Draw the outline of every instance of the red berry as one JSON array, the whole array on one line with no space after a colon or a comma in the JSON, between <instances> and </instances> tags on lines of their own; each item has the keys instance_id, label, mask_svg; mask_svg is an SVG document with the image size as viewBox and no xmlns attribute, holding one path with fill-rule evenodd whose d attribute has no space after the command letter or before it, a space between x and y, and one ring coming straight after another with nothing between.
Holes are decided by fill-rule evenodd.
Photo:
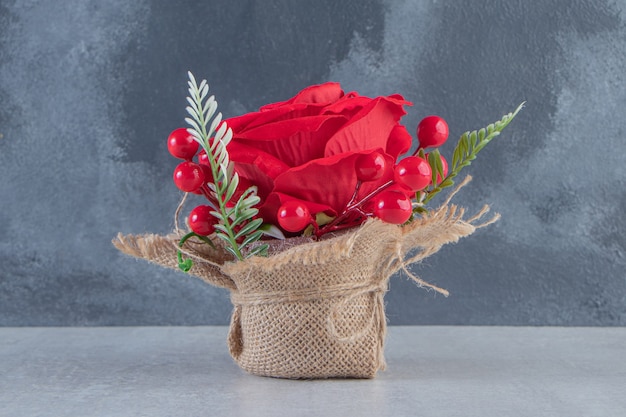
<instances>
[{"instance_id":1,"label":"red berry","mask_svg":"<svg viewBox=\"0 0 626 417\"><path fill-rule=\"evenodd\" d=\"M448 173L448 165L447 160L442 156L444 155L440 155L442 166L443 175L444 179L447 175ZM439 174L437 174L437 184L441 183L442 179L443 180ZM428 159L429 154L425 155L427 161Z\"/></svg>"},{"instance_id":2,"label":"red berry","mask_svg":"<svg viewBox=\"0 0 626 417\"><path fill-rule=\"evenodd\" d=\"M432 173L430 166L426 160L420 157L414 156L403 158L396 166L394 172L394 179L396 183L405 187L414 192L420 191L426 187L431 183Z\"/></svg>"},{"instance_id":3,"label":"red berry","mask_svg":"<svg viewBox=\"0 0 626 417\"><path fill-rule=\"evenodd\" d=\"M371 181L376 180L382 177L386 166L386 162L384 156L379 152L376 151L368 154L363 154L358 157L355 163L355 168L358 181Z\"/></svg>"},{"instance_id":4,"label":"red berry","mask_svg":"<svg viewBox=\"0 0 626 417\"><path fill-rule=\"evenodd\" d=\"M187 160L191 160L197 151L199 146L198 142L195 141L193 136L184 128L180 128L175 130L169 135L167 143L169 151L174 157Z\"/></svg>"},{"instance_id":5,"label":"red berry","mask_svg":"<svg viewBox=\"0 0 626 417\"><path fill-rule=\"evenodd\" d=\"M198 154L198 163L202 168L204 173L205 179L205 183L212 182L213 182L213 177L212 172L207 154L204 150L201 150Z\"/></svg>"},{"instance_id":6,"label":"red berry","mask_svg":"<svg viewBox=\"0 0 626 417\"><path fill-rule=\"evenodd\" d=\"M198 163L201 165L206 165L210 166L210 164L208 156L205 150L203 148L198 154Z\"/></svg>"},{"instance_id":7,"label":"red berry","mask_svg":"<svg viewBox=\"0 0 626 417\"><path fill-rule=\"evenodd\" d=\"M284 203L278 210L277 217L280 227L289 232L300 232L310 224L312 223L312 218L307 206L295 200L291 200Z\"/></svg>"},{"instance_id":8,"label":"red berry","mask_svg":"<svg viewBox=\"0 0 626 417\"><path fill-rule=\"evenodd\" d=\"M207 236L213 233L215 229L216 218L210 213L212 209L209 205L201 205L194 208L190 213L188 219L190 228L198 235Z\"/></svg>"},{"instance_id":9,"label":"red berry","mask_svg":"<svg viewBox=\"0 0 626 417\"><path fill-rule=\"evenodd\" d=\"M181 163L175 168L173 177L175 185L181 190L187 192L193 192L199 189L204 183L205 178L202 167L194 162L186 161Z\"/></svg>"},{"instance_id":10,"label":"red berry","mask_svg":"<svg viewBox=\"0 0 626 417\"><path fill-rule=\"evenodd\" d=\"M411 218L412 214L412 204L410 199L402 192L394 190L383 190L375 197L374 214L375 216L385 222L393 224L403 224Z\"/></svg>"},{"instance_id":11,"label":"red berry","mask_svg":"<svg viewBox=\"0 0 626 417\"><path fill-rule=\"evenodd\" d=\"M430 115L421 120L417 127L417 135L419 143L419 148L439 147L447 140L449 133L448 125L444 119L438 116Z\"/></svg>"}]
</instances>

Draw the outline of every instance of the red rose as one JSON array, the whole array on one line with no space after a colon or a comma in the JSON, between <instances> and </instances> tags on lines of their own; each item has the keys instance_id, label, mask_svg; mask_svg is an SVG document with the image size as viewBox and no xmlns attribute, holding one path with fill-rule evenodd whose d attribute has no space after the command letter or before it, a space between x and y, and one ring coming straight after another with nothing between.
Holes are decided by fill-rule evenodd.
<instances>
[{"instance_id":1,"label":"red rose","mask_svg":"<svg viewBox=\"0 0 626 417\"><path fill-rule=\"evenodd\" d=\"M230 156L241 179L242 188L253 184L258 186L258 194L261 199L260 213L266 222L276 224L276 214L280 205L289 200L299 200L304 203L312 214L322 212L334 217L342 212L353 196L357 183L355 161L359 155L377 151L383 154L390 169L378 180L364 183L359 191L359 196L364 196L393 177L392 167L399 155L408 151L412 142L411 136L399 121L406 113L402 106L411 104L399 95L371 98L361 96L353 92L345 95L338 83L327 83L306 88L289 100L262 106L259 111L226 120L233 133L233 138L228 148Z\"/></svg>"}]
</instances>

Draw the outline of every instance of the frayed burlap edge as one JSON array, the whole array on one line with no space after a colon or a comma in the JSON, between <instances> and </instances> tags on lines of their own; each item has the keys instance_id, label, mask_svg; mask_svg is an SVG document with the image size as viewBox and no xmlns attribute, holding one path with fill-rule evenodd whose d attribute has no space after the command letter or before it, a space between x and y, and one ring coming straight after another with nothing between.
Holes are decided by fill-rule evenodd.
<instances>
[{"instance_id":1,"label":"frayed burlap edge","mask_svg":"<svg viewBox=\"0 0 626 417\"><path fill-rule=\"evenodd\" d=\"M213 249L203 242L188 240L183 248L178 248L178 243L182 235L178 233L162 236L153 234L135 235L124 235L119 233L112 242L115 247L125 254L148 261L163 267L178 270L177 251L179 250L186 256L192 259L194 263L190 274L197 277L210 284L235 291L236 287L231 278L222 271L222 267L227 263L232 261L233 257L221 247L219 242L215 241L217 249Z\"/></svg>"},{"instance_id":2,"label":"frayed burlap edge","mask_svg":"<svg viewBox=\"0 0 626 417\"><path fill-rule=\"evenodd\" d=\"M183 233L177 226L175 232L166 236L152 234L134 235L124 235L120 232L112 242L117 249L128 255L148 261L167 268L179 270L176 253L179 250L194 261L194 265L189 274L197 277L210 284L232 290L237 288L230 276L243 268L251 267L270 270L289 263L297 263L305 265L334 262L350 256L354 243L376 223L382 224L376 229L380 236L380 242L385 244L385 250L394 252L387 273L392 274L400 270L407 272L407 267L437 252L443 245L456 242L463 237L469 236L477 229L493 223L501 217L497 213L487 220L480 222L490 209L486 204L479 212L469 218L465 218L465 209L449 203L453 196L470 181L472 177L468 176L456 188L439 208L431 211L403 226L388 224L375 219L370 219L360 227L343 234L318 241L305 238L292 238L274 243L269 257L255 257L236 263L231 254L225 250L221 240L213 239L215 250L199 240L189 239L182 248L177 245ZM447 292L411 276L419 284L447 294Z\"/></svg>"}]
</instances>

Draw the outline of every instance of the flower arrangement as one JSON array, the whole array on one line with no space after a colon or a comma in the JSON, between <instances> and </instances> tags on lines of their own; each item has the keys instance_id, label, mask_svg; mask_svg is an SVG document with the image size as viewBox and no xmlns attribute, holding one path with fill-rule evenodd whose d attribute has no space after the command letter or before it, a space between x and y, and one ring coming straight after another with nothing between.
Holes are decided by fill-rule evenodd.
<instances>
[{"instance_id":1,"label":"flower arrangement","mask_svg":"<svg viewBox=\"0 0 626 417\"><path fill-rule=\"evenodd\" d=\"M454 191L436 211L427 206L436 194L453 185L458 174L475 159L478 153L508 125L524 105L483 129L462 134L448 162L438 149L449 137L448 125L441 116L427 116L417 125L417 149L409 154L414 140L401 121L409 102L398 94L369 98L355 92L345 93L337 82L307 87L289 100L265 105L255 112L224 120L205 80L198 83L189 72L188 128L175 129L167 139L170 154L182 160L173 172L174 184L186 194L176 212L176 232L169 236L118 236L113 243L123 252L168 267L176 267L230 291L234 308L228 342L231 354L242 368L254 374L292 378L371 377L384 366L383 345L386 326L382 299L390 276L401 269L418 283L448 295L446 291L424 281L407 271L407 266L436 252L444 244L454 242L498 218L476 223L488 211L488 205L476 215L465 220L465 211L449 203ZM187 216L187 232L178 227L178 216L189 193L203 200Z\"/></svg>"}]
</instances>

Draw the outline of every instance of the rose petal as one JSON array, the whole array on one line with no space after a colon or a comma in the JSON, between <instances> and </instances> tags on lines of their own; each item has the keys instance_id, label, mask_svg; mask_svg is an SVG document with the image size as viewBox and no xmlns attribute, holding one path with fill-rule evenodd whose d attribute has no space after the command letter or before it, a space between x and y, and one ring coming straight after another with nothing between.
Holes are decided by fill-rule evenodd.
<instances>
[{"instance_id":1,"label":"rose petal","mask_svg":"<svg viewBox=\"0 0 626 417\"><path fill-rule=\"evenodd\" d=\"M283 193L304 201L313 202L331 207L337 213L341 213L350 201L355 191L357 180L355 166L355 161L360 155L375 152L369 151L343 154L311 161L301 166L289 170L278 176L274 182L274 192ZM377 181L364 183L360 195L370 192L383 182L387 180L390 174ZM393 161L388 156L389 165L393 166Z\"/></svg>"},{"instance_id":2,"label":"rose petal","mask_svg":"<svg viewBox=\"0 0 626 417\"><path fill-rule=\"evenodd\" d=\"M393 127L388 138L386 152L390 155L396 159L399 156L405 153L409 150L411 146L413 141L412 137L404 125L398 124Z\"/></svg>"},{"instance_id":3,"label":"rose petal","mask_svg":"<svg viewBox=\"0 0 626 417\"><path fill-rule=\"evenodd\" d=\"M286 105L282 107L278 107L270 111L261 111L249 113L225 120L228 125L233 131L234 137L247 130L270 123L290 119L302 117L319 115L325 106L321 104L307 104L301 103L299 104Z\"/></svg>"},{"instance_id":4,"label":"rose petal","mask_svg":"<svg viewBox=\"0 0 626 417\"><path fill-rule=\"evenodd\" d=\"M307 117L270 123L239 133L233 140L253 147L272 155L292 167L300 165L323 156L326 142L347 120L342 116L336 116L319 116Z\"/></svg>"},{"instance_id":5,"label":"rose petal","mask_svg":"<svg viewBox=\"0 0 626 417\"><path fill-rule=\"evenodd\" d=\"M324 108L323 114L341 114L347 116L352 116L362 109L364 107L371 103L372 99L368 97L355 95L356 93L348 94L343 97L335 103Z\"/></svg>"},{"instance_id":6,"label":"rose petal","mask_svg":"<svg viewBox=\"0 0 626 417\"><path fill-rule=\"evenodd\" d=\"M406 114L400 101L383 97L379 97L363 108L326 143L325 156L330 156L348 152L353 152L362 150L379 148L386 149L390 133L393 128L401 117Z\"/></svg>"},{"instance_id":7,"label":"rose petal","mask_svg":"<svg viewBox=\"0 0 626 417\"><path fill-rule=\"evenodd\" d=\"M272 110L279 107L296 103L319 104L325 104L334 103L344 95L339 83L333 82L328 82L323 84L310 86L302 90L296 95L290 99L285 101L268 104L260 108L261 111L265 111Z\"/></svg>"},{"instance_id":8,"label":"rose petal","mask_svg":"<svg viewBox=\"0 0 626 417\"><path fill-rule=\"evenodd\" d=\"M253 185L257 187L257 195L263 200L269 195L274 187L274 180L269 176L258 166L253 164L236 162L235 165L235 170L240 178L240 183L237 192L237 196L241 195L249 186Z\"/></svg>"},{"instance_id":9,"label":"rose petal","mask_svg":"<svg viewBox=\"0 0 626 417\"><path fill-rule=\"evenodd\" d=\"M253 164L256 166L269 177L273 179L290 168L289 166L279 159L270 154L262 151L255 147L247 145L243 143L232 141L228 146L229 155L231 160L237 163L242 163Z\"/></svg>"},{"instance_id":10,"label":"rose petal","mask_svg":"<svg viewBox=\"0 0 626 417\"><path fill-rule=\"evenodd\" d=\"M240 186L242 193L249 185L253 184L258 187L258 195L263 199L271 192L274 186L274 178L289 169L286 164L271 155L249 146L239 143L231 141L228 147L230 158L234 163L236 171L242 180Z\"/></svg>"}]
</instances>

